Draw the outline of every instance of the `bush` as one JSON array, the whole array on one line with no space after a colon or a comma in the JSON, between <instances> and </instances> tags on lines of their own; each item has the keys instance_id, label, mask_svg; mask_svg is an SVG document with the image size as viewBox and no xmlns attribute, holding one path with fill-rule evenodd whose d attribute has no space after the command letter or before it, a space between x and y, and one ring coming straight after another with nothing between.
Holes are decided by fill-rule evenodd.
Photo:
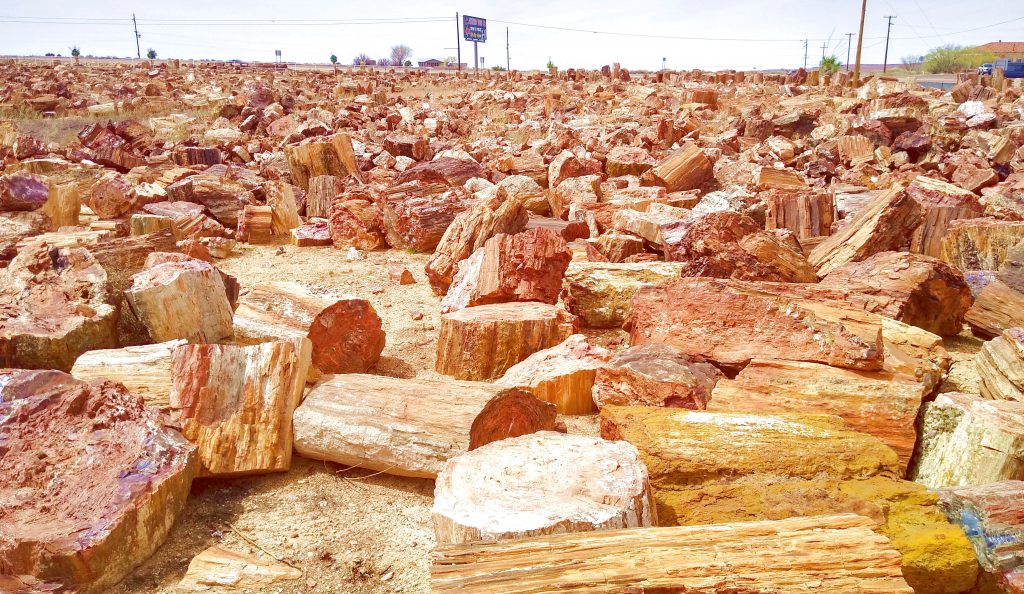
<instances>
[{"instance_id":1,"label":"bush","mask_svg":"<svg viewBox=\"0 0 1024 594\"><path fill-rule=\"evenodd\" d=\"M841 70L842 64L836 56L832 55L822 59L819 66L819 71L823 74L833 74Z\"/></svg>"},{"instance_id":2,"label":"bush","mask_svg":"<svg viewBox=\"0 0 1024 594\"><path fill-rule=\"evenodd\" d=\"M502 66L498 65L497 65L490 68L494 71L500 71L498 72L505 71L506 71L506 68Z\"/></svg>"},{"instance_id":3,"label":"bush","mask_svg":"<svg viewBox=\"0 0 1024 594\"><path fill-rule=\"evenodd\" d=\"M932 49L924 58L923 67L926 73L955 73L967 69L974 69L982 64L993 62L997 57L993 54L979 51L975 48L951 44Z\"/></svg>"},{"instance_id":4,"label":"bush","mask_svg":"<svg viewBox=\"0 0 1024 594\"><path fill-rule=\"evenodd\" d=\"M147 57L148 59L153 60L157 58L157 53L154 49L150 48L147 52Z\"/></svg>"}]
</instances>

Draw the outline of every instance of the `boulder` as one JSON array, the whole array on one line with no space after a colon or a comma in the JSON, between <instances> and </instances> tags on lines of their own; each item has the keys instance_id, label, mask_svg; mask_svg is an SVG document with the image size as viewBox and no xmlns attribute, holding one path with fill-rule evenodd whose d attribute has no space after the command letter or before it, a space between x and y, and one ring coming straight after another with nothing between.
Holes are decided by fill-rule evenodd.
<instances>
[{"instance_id":1,"label":"boulder","mask_svg":"<svg viewBox=\"0 0 1024 594\"><path fill-rule=\"evenodd\" d=\"M185 261L172 261L157 265L134 275L132 286L125 291L125 298L133 314L145 327L151 339L158 342L181 338L194 342L218 342L232 336L232 311L224 283L218 269L211 264L198 260L193 259Z\"/></svg>"},{"instance_id":2,"label":"boulder","mask_svg":"<svg viewBox=\"0 0 1024 594\"><path fill-rule=\"evenodd\" d=\"M582 326L594 328L620 328L630 315L634 297L641 288L661 284L679 277L682 270L682 264L665 262L629 263L571 262L567 268L563 283L562 299L567 309L579 318Z\"/></svg>"},{"instance_id":3,"label":"boulder","mask_svg":"<svg viewBox=\"0 0 1024 594\"><path fill-rule=\"evenodd\" d=\"M985 398L992 400L1009 400L1024 403L1024 329L1016 327L1003 331L1000 335L985 343L975 357L975 363L980 382L980 394Z\"/></svg>"},{"instance_id":4,"label":"boulder","mask_svg":"<svg viewBox=\"0 0 1024 594\"><path fill-rule=\"evenodd\" d=\"M607 350L594 344L583 334L574 334L558 345L534 353L507 370L495 385L519 388L530 391L542 400L555 404L559 414L569 415L588 414L596 411L592 394L596 374L608 361L610 354Z\"/></svg>"},{"instance_id":5,"label":"boulder","mask_svg":"<svg viewBox=\"0 0 1024 594\"><path fill-rule=\"evenodd\" d=\"M388 247L384 232L383 213L379 205L374 202L368 193L346 193L335 200L331 205L329 223L330 235L335 247L354 247L361 250L371 251Z\"/></svg>"},{"instance_id":6,"label":"boulder","mask_svg":"<svg viewBox=\"0 0 1024 594\"><path fill-rule=\"evenodd\" d=\"M24 172L16 172L11 174L0 176L0 212L23 211L30 211L42 208L48 200L50 195L49 183L44 177Z\"/></svg>"},{"instance_id":7,"label":"boulder","mask_svg":"<svg viewBox=\"0 0 1024 594\"><path fill-rule=\"evenodd\" d=\"M647 344L629 348L617 354L597 370L593 388L593 401L599 408L610 405L627 406L632 405L674 407L701 410L706 407L715 386L725 376L712 365L687 356L667 344Z\"/></svg>"}]
</instances>

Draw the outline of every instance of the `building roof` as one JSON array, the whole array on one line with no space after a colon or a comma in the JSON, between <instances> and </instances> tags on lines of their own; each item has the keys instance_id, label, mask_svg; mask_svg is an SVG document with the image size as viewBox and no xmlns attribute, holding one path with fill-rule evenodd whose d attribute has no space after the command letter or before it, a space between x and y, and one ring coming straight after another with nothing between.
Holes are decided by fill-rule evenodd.
<instances>
[{"instance_id":1,"label":"building roof","mask_svg":"<svg viewBox=\"0 0 1024 594\"><path fill-rule=\"evenodd\" d=\"M997 54L1024 54L1024 42L1006 42L1001 41L997 42L991 42L977 47L977 49Z\"/></svg>"}]
</instances>

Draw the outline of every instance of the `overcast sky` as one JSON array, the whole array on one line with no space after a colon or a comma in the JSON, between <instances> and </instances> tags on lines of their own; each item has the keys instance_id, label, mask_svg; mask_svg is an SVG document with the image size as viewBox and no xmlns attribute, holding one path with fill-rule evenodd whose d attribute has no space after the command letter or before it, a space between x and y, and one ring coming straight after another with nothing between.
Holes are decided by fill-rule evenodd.
<instances>
[{"instance_id":1,"label":"overcast sky","mask_svg":"<svg viewBox=\"0 0 1024 594\"><path fill-rule=\"evenodd\" d=\"M628 69L659 69L665 57L667 68L792 68L804 64L803 38L809 38L809 64L817 63L824 49L846 63L847 34L857 30L861 0L776 0L769 2L746 0L647 0L570 2L553 0L447 2L435 0L358 2L313 0L177 1L150 0L132 5L117 0L3 0L0 4L0 55L57 53L69 55L69 46L78 45L84 55L131 57L136 54L130 10L137 10L143 55L151 46L161 58L205 58L273 61L275 48L282 50L285 61L324 62L334 52L344 64L363 51L374 59L388 55L389 47L400 42L413 48L413 61L454 55L457 30L453 15L458 12L488 19L489 40L478 47L487 67L506 63L505 39L508 26L512 68L542 68L549 58L561 68L576 67L592 68L618 61ZM1024 3L1007 0L868 0L863 63L882 63L887 15L895 15L889 54L890 64L945 43L971 45L994 41L1024 41ZM369 24L329 23L323 21L366 19L408 19L434 17L449 20ZM241 20L308 19L310 24L253 24ZM462 42L462 61L472 63L472 43ZM38 17L56 22L12 22L13 17ZM202 25L180 20L232 20ZM569 31L526 25L541 25L585 30ZM612 35L608 32L654 36Z\"/></svg>"}]
</instances>

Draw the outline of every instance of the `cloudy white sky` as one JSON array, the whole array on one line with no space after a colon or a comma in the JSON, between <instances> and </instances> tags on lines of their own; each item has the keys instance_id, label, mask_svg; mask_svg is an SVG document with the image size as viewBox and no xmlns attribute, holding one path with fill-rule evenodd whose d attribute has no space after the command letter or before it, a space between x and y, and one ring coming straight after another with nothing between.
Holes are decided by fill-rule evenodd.
<instances>
[{"instance_id":1,"label":"cloudy white sky","mask_svg":"<svg viewBox=\"0 0 1024 594\"><path fill-rule=\"evenodd\" d=\"M362 51L374 58L386 56L390 46L401 42L412 47L414 60L455 55L455 12L488 18L489 41L479 46L486 65L505 64L506 26L509 31L512 68L542 68L549 58L560 67L595 67L616 62L633 69L660 69L664 57L669 68L785 68L803 65L803 38L809 38L809 63L816 63L824 51L846 61L847 34L857 30L861 0L775 0L771 2L747 0L646 0L573 2L554 0L496 1L395 0L363 2L314 0L178 1L150 0L132 4L115 0L5 0L0 3L0 55L40 55L50 52L68 55L70 45L80 46L84 55L134 57L135 41L130 20L134 9L138 18L143 53L153 47L160 57L262 60L273 61L275 48L282 50L285 61L324 62L335 52L343 64ZM970 45L994 41L1024 41L1024 3L1004 0L869 0L865 32L864 63L882 63L887 15L895 15L888 60L898 63L903 56L924 54L931 47L947 43ZM472 62L472 44L463 42L463 62ZM393 19L432 19L446 19L396 23ZM358 20L389 20L372 24L344 22ZM255 21L281 19L274 26ZM536 25L583 30L577 31L543 28ZM302 24L285 20L308 19Z\"/></svg>"}]
</instances>

